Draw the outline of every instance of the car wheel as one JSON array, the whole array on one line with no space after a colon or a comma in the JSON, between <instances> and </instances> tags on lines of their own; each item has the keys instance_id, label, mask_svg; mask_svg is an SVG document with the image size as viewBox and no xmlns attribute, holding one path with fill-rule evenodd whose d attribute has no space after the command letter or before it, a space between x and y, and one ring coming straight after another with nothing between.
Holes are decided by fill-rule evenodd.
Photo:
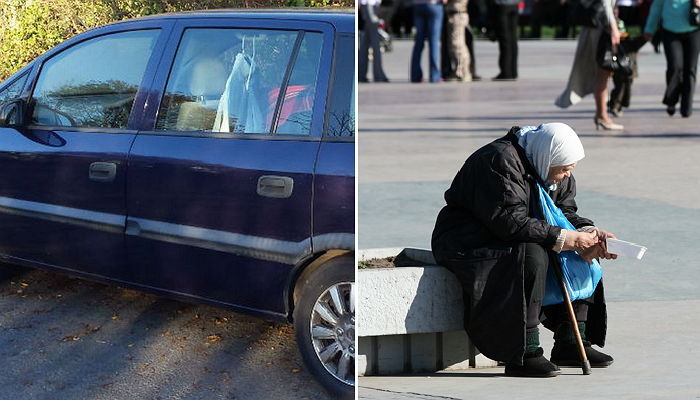
<instances>
[{"instance_id":1,"label":"car wheel","mask_svg":"<svg viewBox=\"0 0 700 400\"><path fill-rule=\"evenodd\" d=\"M320 383L336 397L344 398L354 398L355 384L355 299L354 266L352 257L343 256L328 261L297 284L302 285L294 313L294 320L297 342L303 359L307 367Z\"/></svg>"}]
</instances>

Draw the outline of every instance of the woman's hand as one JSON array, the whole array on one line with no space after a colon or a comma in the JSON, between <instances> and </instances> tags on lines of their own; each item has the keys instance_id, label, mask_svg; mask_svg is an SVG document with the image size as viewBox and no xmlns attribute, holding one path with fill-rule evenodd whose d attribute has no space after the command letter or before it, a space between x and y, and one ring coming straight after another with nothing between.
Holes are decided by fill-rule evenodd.
<instances>
[{"instance_id":1,"label":"woman's hand","mask_svg":"<svg viewBox=\"0 0 700 400\"><path fill-rule=\"evenodd\" d=\"M580 253L589 248L595 245L599 242L599 237L596 231L587 232L583 232L573 231L570 230L566 232L566 235L562 249L564 251L572 250L576 251Z\"/></svg>"},{"instance_id":2,"label":"woman's hand","mask_svg":"<svg viewBox=\"0 0 700 400\"><path fill-rule=\"evenodd\" d=\"M621 35L616 23L613 23L610 25L611 29L611 35L610 33L611 39L611 43L613 47L618 46L620 43L620 39Z\"/></svg>"},{"instance_id":3,"label":"woman's hand","mask_svg":"<svg viewBox=\"0 0 700 400\"><path fill-rule=\"evenodd\" d=\"M607 259L616 259L618 255L612 254L607 252L607 246L606 239L609 238L616 239L615 235L611 233L598 228L594 228L596 229L592 232L596 232L598 236L599 242L598 244L601 249L600 257Z\"/></svg>"},{"instance_id":4,"label":"woman's hand","mask_svg":"<svg viewBox=\"0 0 700 400\"><path fill-rule=\"evenodd\" d=\"M594 228L588 232L595 235L598 240L596 244L587 248L580 250L576 250L578 253L586 262L591 263L593 259L597 259L601 258L606 259L616 259L618 255L612 254L607 252L606 243L606 238L616 238L616 235L598 228ZM568 237L570 232L566 232Z\"/></svg>"}]
</instances>

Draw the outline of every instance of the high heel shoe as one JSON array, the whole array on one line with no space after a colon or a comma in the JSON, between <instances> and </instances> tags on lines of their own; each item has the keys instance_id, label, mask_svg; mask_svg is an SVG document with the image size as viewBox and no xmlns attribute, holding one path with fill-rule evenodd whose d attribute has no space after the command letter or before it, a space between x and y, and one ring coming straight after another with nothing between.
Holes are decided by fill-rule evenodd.
<instances>
[{"instance_id":1,"label":"high heel shoe","mask_svg":"<svg viewBox=\"0 0 700 400\"><path fill-rule=\"evenodd\" d=\"M596 116L595 118L594 116L594 122L596 126L596 130L598 130L600 126L601 127L605 130L614 130L612 131L624 130L624 126L620 124L612 123L614 122L608 123L607 123L603 120L600 118Z\"/></svg>"}]
</instances>

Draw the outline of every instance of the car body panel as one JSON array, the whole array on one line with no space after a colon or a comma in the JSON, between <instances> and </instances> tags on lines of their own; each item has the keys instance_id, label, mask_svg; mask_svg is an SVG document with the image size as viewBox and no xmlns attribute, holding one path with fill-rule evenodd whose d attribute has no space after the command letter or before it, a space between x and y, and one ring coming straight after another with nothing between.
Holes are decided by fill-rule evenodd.
<instances>
[{"instance_id":1,"label":"car body panel","mask_svg":"<svg viewBox=\"0 0 700 400\"><path fill-rule=\"evenodd\" d=\"M277 319L289 317L289 292L300 269L321 252L334 249L354 249L354 139L326 142L323 136L336 32L354 32L353 14L314 13L290 15L272 12L238 14L220 11L172 14L118 23L89 31L54 47L0 85L0 89L18 77L29 74L21 97L28 98L44 61L67 48L100 35L140 29L161 29L160 34L133 105L127 129L106 129L33 126L19 129L0 127L0 178L5 183L0 189L0 258L27 265L67 271L81 276L228 307ZM310 136L213 134L155 131L155 124L171 66L185 28L223 27L307 30L324 34ZM289 198L262 197L257 192L260 176L290 177L295 184ZM113 183L89 181L88 169L93 162L115 163L117 169Z\"/></svg>"}]
</instances>

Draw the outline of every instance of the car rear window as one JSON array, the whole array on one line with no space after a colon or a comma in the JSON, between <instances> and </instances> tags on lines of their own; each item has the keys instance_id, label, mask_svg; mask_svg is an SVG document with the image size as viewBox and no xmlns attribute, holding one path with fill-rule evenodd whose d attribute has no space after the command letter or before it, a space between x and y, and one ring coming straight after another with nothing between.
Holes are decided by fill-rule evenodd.
<instances>
[{"instance_id":1,"label":"car rear window","mask_svg":"<svg viewBox=\"0 0 700 400\"><path fill-rule=\"evenodd\" d=\"M333 77L330 110L328 116L328 124L327 135L335 137L345 137L354 136L355 128L355 99L356 95L355 74L355 62L354 39L353 35L340 35L337 39L337 43L334 78Z\"/></svg>"}]
</instances>

